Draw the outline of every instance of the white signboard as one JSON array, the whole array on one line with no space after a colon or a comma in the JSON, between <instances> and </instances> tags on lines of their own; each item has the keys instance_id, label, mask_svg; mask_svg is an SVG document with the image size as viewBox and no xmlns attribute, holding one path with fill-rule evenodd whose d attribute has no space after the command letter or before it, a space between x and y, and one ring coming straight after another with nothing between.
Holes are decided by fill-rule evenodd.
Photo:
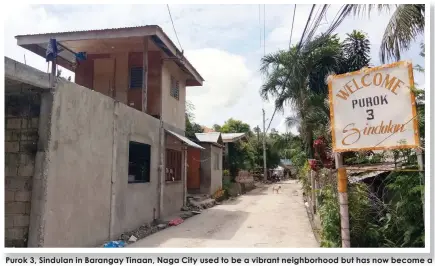
<instances>
[{"instance_id":1,"label":"white signboard","mask_svg":"<svg viewBox=\"0 0 435 266\"><path fill-rule=\"evenodd\" d=\"M372 150L414 148L419 146L418 126L416 116L415 98L410 88L414 86L412 64L408 62L399 62L374 68L368 68L345 74L328 77L331 124L333 146L333 150L337 152L365 150Z\"/></svg>"}]
</instances>

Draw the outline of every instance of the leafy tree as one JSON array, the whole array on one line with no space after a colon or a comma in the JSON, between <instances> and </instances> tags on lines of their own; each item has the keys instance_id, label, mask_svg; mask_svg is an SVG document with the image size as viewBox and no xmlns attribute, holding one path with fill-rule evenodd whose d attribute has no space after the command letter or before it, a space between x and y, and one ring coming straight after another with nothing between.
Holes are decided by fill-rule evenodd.
<instances>
[{"instance_id":1,"label":"leafy tree","mask_svg":"<svg viewBox=\"0 0 435 266\"><path fill-rule=\"evenodd\" d=\"M329 138L329 108L327 100L328 90L325 80L329 74L348 72L366 66L370 60L368 56L370 49L368 40L364 34L354 30L342 44L337 36L320 35L304 45L299 51L295 46L288 51L281 51L267 55L262 60L262 70L266 77L266 81L261 90L262 97L267 100L271 96L276 98L275 107L279 110L283 110L288 103L293 111L294 115L286 119L288 126L299 125L300 134L303 138L304 150L310 159L314 157L313 145L314 135L323 135Z\"/></svg>"},{"instance_id":2,"label":"leafy tree","mask_svg":"<svg viewBox=\"0 0 435 266\"><path fill-rule=\"evenodd\" d=\"M345 60L345 64L342 67L346 68L341 71L342 73L355 71L359 70L363 67L369 65L370 61L370 42L367 37L367 35L357 30L353 30L353 33L347 34L347 38L343 41L343 48Z\"/></svg>"},{"instance_id":3,"label":"leafy tree","mask_svg":"<svg viewBox=\"0 0 435 266\"><path fill-rule=\"evenodd\" d=\"M241 140L234 143L228 143L228 157L226 158L225 165L229 167L230 176L234 179L237 175L239 170L248 170L252 169L255 165L255 151L253 146L249 143ZM245 123L241 121L230 118L221 126L216 124L212 127L217 131L223 133L247 133L248 137L252 135L249 124Z\"/></svg>"},{"instance_id":4,"label":"leafy tree","mask_svg":"<svg viewBox=\"0 0 435 266\"><path fill-rule=\"evenodd\" d=\"M214 124L213 126L213 130L217 132L221 132L221 126L217 124Z\"/></svg>"},{"instance_id":5,"label":"leafy tree","mask_svg":"<svg viewBox=\"0 0 435 266\"><path fill-rule=\"evenodd\" d=\"M195 133L202 133L203 131L202 127L199 124L192 122L194 118L194 105L190 102L186 102L186 112L185 117L186 115L185 121L186 125L184 126L186 127L185 132L186 137L191 138L195 138Z\"/></svg>"},{"instance_id":6,"label":"leafy tree","mask_svg":"<svg viewBox=\"0 0 435 266\"><path fill-rule=\"evenodd\" d=\"M220 129L220 132L223 133L246 133L250 134L251 132L250 125L239 120L236 120L232 118L231 118L225 122Z\"/></svg>"}]
</instances>

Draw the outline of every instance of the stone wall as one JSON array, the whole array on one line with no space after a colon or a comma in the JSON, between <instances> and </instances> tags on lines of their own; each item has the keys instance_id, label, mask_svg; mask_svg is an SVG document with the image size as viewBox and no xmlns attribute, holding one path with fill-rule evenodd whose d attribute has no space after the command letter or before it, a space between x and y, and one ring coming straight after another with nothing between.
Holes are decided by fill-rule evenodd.
<instances>
[{"instance_id":1,"label":"stone wall","mask_svg":"<svg viewBox=\"0 0 435 266\"><path fill-rule=\"evenodd\" d=\"M26 247L28 238L30 214L32 186L36 152L38 137L38 126L40 107L40 94L26 91L10 94L5 93L5 247Z\"/></svg>"}]
</instances>

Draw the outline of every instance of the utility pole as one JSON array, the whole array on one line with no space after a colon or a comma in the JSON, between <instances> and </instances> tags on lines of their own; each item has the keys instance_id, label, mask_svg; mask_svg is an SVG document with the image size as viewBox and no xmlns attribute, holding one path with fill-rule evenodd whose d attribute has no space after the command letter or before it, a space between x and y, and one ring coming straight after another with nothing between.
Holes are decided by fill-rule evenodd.
<instances>
[{"instance_id":1,"label":"utility pole","mask_svg":"<svg viewBox=\"0 0 435 266\"><path fill-rule=\"evenodd\" d=\"M266 158L266 128L265 121L266 123L265 116L265 111L263 107L263 109L263 143L263 160L264 176L264 180L267 180L267 175Z\"/></svg>"}]
</instances>

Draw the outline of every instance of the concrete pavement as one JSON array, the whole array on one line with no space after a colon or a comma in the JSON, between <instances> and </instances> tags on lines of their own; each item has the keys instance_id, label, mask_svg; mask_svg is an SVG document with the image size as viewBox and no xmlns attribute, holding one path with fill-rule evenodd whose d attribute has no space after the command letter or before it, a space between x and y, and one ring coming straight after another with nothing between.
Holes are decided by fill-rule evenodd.
<instances>
[{"instance_id":1,"label":"concrete pavement","mask_svg":"<svg viewBox=\"0 0 435 266\"><path fill-rule=\"evenodd\" d=\"M272 187L279 184L265 185L235 199L209 209L205 210L200 214L189 219L180 225L169 228L147 237L127 247L208 247L212 248L233 247L266 247L297 248L302 247L307 248L319 246L313 234L303 201L301 187L295 180L282 181L280 194L273 194Z\"/></svg>"}]
</instances>

